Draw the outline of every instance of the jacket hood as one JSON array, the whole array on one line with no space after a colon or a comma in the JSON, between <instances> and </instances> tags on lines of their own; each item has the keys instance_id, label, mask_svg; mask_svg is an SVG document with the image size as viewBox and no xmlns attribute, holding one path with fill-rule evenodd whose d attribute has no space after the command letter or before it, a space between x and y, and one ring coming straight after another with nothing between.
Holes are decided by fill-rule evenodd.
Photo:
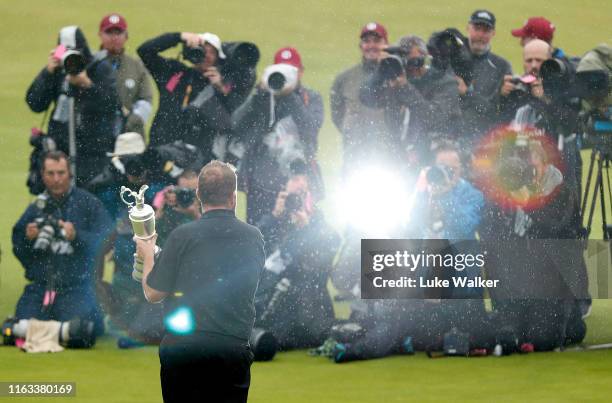
<instances>
[{"instance_id":1,"label":"jacket hood","mask_svg":"<svg viewBox=\"0 0 612 403\"><path fill-rule=\"evenodd\" d=\"M89 62L92 58L92 54L91 52L84 34L78 26L74 25L75 26L66 26L60 29L58 37L58 45L64 45L67 49L80 51L85 57Z\"/></svg>"}]
</instances>

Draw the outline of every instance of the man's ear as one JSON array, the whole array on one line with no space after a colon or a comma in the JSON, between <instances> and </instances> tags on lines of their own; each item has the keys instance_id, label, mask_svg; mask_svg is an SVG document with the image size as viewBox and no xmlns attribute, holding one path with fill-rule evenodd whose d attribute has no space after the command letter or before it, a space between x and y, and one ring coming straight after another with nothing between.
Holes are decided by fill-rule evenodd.
<instances>
[{"instance_id":1,"label":"man's ear","mask_svg":"<svg viewBox=\"0 0 612 403\"><path fill-rule=\"evenodd\" d=\"M235 209L237 205L237 191L233 191L230 202L230 207L233 209Z\"/></svg>"}]
</instances>

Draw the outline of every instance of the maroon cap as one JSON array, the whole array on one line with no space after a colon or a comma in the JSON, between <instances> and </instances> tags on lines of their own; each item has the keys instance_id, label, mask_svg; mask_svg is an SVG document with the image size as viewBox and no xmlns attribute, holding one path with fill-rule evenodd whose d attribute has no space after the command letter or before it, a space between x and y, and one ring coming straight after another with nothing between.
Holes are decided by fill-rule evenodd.
<instances>
[{"instance_id":1,"label":"maroon cap","mask_svg":"<svg viewBox=\"0 0 612 403\"><path fill-rule=\"evenodd\" d=\"M365 25L362 29L360 34L360 38L363 38L365 35L370 34L375 34L385 40L385 42L388 42L388 38L387 31L384 26L375 22L370 22Z\"/></svg>"},{"instance_id":2,"label":"maroon cap","mask_svg":"<svg viewBox=\"0 0 612 403\"><path fill-rule=\"evenodd\" d=\"M116 13L111 14L107 15L101 20L100 25L99 32L105 32L113 28L118 29L121 31L127 31L127 23L124 17Z\"/></svg>"},{"instance_id":3,"label":"maroon cap","mask_svg":"<svg viewBox=\"0 0 612 403\"><path fill-rule=\"evenodd\" d=\"M299 69L303 69L303 67L300 55L296 49L292 47L285 47L280 49L275 53L274 60L274 64L288 64L293 66Z\"/></svg>"},{"instance_id":4,"label":"maroon cap","mask_svg":"<svg viewBox=\"0 0 612 403\"><path fill-rule=\"evenodd\" d=\"M513 36L517 37L526 38L535 38L540 39L549 43L552 41L555 27L550 21L543 17L532 17L527 20L522 28L512 30L511 32Z\"/></svg>"}]
</instances>

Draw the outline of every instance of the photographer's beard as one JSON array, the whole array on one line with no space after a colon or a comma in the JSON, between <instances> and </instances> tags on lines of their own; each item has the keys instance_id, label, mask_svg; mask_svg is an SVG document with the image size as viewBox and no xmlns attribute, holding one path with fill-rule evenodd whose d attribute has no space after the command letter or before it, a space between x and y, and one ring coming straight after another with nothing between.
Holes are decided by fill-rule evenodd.
<instances>
[{"instance_id":1,"label":"photographer's beard","mask_svg":"<svg viewBox=\"0 0 612 403\"><path fill-rule=\"evenodd\" d=\"M489 52L491 48L491 44L481 40L475 40L469 39L469 44L471 53L477 56L481 56Z\"/></svg>"}]
</instances>

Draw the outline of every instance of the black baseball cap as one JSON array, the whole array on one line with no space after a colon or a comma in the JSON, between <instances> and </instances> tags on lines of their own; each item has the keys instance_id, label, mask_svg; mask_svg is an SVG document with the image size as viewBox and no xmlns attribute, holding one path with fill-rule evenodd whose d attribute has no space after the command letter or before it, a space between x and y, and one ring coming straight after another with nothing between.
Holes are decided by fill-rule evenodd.
<instances>
[{"instance_id":1,"label":"black baseball cap","mask_svg":"<svg viewBox=\"0 0 612 403\"><path fill-rule=\"evenodd\" d=\"M474 24L483 24L488 26L494 29L496 21L494 14L487 10L476 10L470 17L469 23Z\"/></svg>"}]
</instances>

